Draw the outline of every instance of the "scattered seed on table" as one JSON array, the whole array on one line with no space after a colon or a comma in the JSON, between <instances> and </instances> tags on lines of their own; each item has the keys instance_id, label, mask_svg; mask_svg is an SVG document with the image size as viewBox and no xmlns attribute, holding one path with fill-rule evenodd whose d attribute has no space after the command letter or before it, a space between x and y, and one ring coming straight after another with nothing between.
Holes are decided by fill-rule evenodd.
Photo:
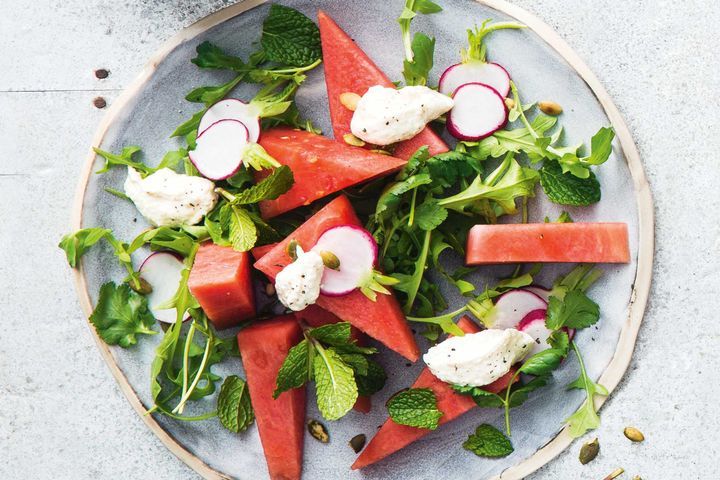
<instances>
[{"instance_id":1,"label":"scattered seed on table","mask_svg":"<svg viewBox=\"0 0 720 480\"><path fill-rule=\"evenodd\" d=\"M102 97L97 97L93 100L93 104L96 108L101 109L106 108L107 104L106 100Z\"/></svg>"},{"instance_id":2,"label":"scattered seed on table","mask_svg":"<svg viewBox=\"0 0 720 480\"><path fill-rule=\"evenodd\" d=\"M96 69L94 73L96 78L99 79L104 79L108 77L109 75L109 71L105 69Z\"/></svg>"}]
</instances>

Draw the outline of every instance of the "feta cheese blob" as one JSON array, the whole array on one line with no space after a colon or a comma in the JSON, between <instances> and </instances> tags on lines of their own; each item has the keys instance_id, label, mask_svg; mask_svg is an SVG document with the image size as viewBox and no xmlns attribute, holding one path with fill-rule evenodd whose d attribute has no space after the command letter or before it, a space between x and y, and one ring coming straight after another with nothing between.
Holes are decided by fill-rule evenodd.
<instances>
[{"instance_id":1,"label":"feta cheese blob","mask_svg":"<svg viewBox=\"0 0 720 480\"><path fill-rule=\"evenodd\" d=\"M377 145L387 145L412 138L423 130L427 123L441 116L453 107L453 101L450 97L424 86L409 86L398 89L379 86L372 86L359 100L351 121L351 130L354 135L366 142Z\"/></svg>"},{"instance_id":2,"label":"feta cheese blob","mask_svg":"<svg viewBox=\"0 0 720 480\"><path fill-rule=\"evenodd\" d=\"M218 199L213 182L201 177L179 174L168 168L163 168L144 178L133 167L128 167L128 175L124 185L125 192L143 216L151 223L156 226L194 225L200 222L203 217L212 210Z\"/></svg>"},{"instance_id":3,"label":"feta cheese blob","mask_svg":"<svg viewBox=\"0 0 720 480\"><path fill-rule=\"evenodd\" d=\"M495 381L507 373L512 365L523 359L529 352L534 342L532 337L515 329L488 329L477 333L467 334L461 337L451 337L429 349L423 358L428 367L435 376L445 382L460 385L465 385L482 387Z\"/></svg>"},{"instance_id":4,"label":"feta cheese blob","mask_svg":"<svg viewBox=\"0 0 720 480\"><path fill-rule=\"evenodd\" d=\"M324 269L322 257L315 251L304 252L298 245L296 260L283 268L277 275L275 281L276 292L281 303L293 311L301 311L311 304L315 303L320 293L320 287Z\"/></svg>"}]
</instances>

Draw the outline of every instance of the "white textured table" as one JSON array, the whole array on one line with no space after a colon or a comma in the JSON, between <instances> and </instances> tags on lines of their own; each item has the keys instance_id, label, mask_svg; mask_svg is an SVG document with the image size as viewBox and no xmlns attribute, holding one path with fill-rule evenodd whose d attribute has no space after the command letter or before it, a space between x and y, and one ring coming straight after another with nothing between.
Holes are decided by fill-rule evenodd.
<instances>
[{"instance_id":1,"label":"white textured table","mask_svg":"<svg viewBox=\"0 0 720 480\"><path fill-rule=\"evenodd\" d=\"M64 257L55 245L67 228L75 184L93 132L104 112L93 107L92 99L102 95L110 103L135 76L151 53L176 31L228 3L220 0L119 2L110 0L79 0L20 2L0 0L0 206L4 215L0 233L0 479L194 479L196 475L170 454L130 408L101 360L80 312ZM720 288L720 160L720 115L718 111L720 62L715 49L719 39L720 5L715 1L515 0L518 4L546 20L584 58L613 96L635 136L656 199L657 245L652 294L632 365L623 382L602 411L603 426L596 432L602 446L600 457L584 468L577 460L579 442L531 478L536 479L600 479L620 465L628 471L621 479L717 478L720 421L717 412L720 330L718 311ZM626 425L638 426L648 437L644 444L632 445L620 433ZM110 70L109 79L97 80L92 72L99 67Z\"/></svg>"}]
</instances>

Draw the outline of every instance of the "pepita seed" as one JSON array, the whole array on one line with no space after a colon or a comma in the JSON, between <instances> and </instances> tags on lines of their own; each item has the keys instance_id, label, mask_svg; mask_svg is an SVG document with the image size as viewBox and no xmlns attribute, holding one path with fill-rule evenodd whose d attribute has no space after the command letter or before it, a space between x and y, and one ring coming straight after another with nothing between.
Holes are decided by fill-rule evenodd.
<instances>
[{"instance_id":1,"label":"pepita seed","mask_svg":"<svg viewBox=\"0 0 720 480\"><path fill-rule=\"evenodd\" d=\"M632 480L642 480L642 478L638 475L637 475L633 477Z\"/></svg>"},{"instance_id":2,"label":"pepita seed","mask_svg":"<svg viewBox=\"0 0 720 480\"><path fill-rule=\"evenodd\" d=\"M320 255L323 261L324 266L333 270L339 270L340 266L340 262L336 255L329 251L320 251Z\"/></svg>"},{"instance_id":3,"label":"pepita seed","mask_svg":"<svg viewBox=\"0 0 720 480\"><path fill-rule=\"evenodd\" d=\"M555 116L560 115L563 111L562 107L558 103L551 101L539 101L538 104L538 108L544 113L548 115Z\"/></svg>"},{"instance_id":4,"label":"pepita seed","mask_svg":"<svg viewBox=\"0 0 720 480\"><path fill-rule=\"evenodd\" d=\"M131 289L143 295L147 295L153 292L152 286L142 277L138 277L139 286L136 286L134 281L127 282Z\"/></svg>"},{"instance_id":5,"label":"pepita seed","mask_svg":"<svg viewBox=\"0 0 720 480\"><path fill-rule=\"evenodd\" d=\"M307 425L309 433L317 440L323 443L329 443L329 435L326 428L323 424L316 420L310 420Z\"/></svg>"},{"instance_id":6,"label":"pepita seed","mask_svg":"<svg viewBox=\"0 0 720 480\"><path fill-rule=\"evenodd\" d=\"M265 292L267 296L273 296L276 294L276 290L273 284L272 283L268 283L265 288Z\"/></svg>"},{"instance_id":7,"label":"pepita seed","mask_svg":"<svg viewBox=\"0 0 720 480\"><path fill-rule=\"evenodd\" d=\"M343 135L344 142L346 143L353 146L361 147L365 145L365 142L351 133L350 133Z\"/></svg>"},{"instance_id":8,"label":"pepita seed","mask_svg":"<svg viewBox=\"0 0 720 480\"><path fill-rule=\"evenodd\" d=\"M340 101L342 105L346 108L351 111L355 111L358 103L361 98L358 94L351 92L347 92L340 94Z\"/></svg>"},{"instance_id":9,"label":"pepita seed","mask_svg":"<svg viewBox=\"0 0 720 480\"><path fill-rule=\"evenodd\" d=\"M626 427L623 432L626 437L633 442L640 442L644 441L645 437L641 431L633 427Z\"/></svg>"},{"instance_id":10,"label":"pepita seed","mask_svg":"<svg viewBox=\"0 0 720 480\"><path fill-rule=\"evenodd\" d=\"M603 479L604 480L613 480L625 472L623 468L618 468L615 470Z\"/></svg>"},{"instance_id":11,"label":"pepita seed","mask_svg":"<svg viewBox=\"0 0 720 480\"><path fill-rule=\"evenodd\" d=\"M299 244L296 240L292 239L293 240L290 240L286 248L286 252L288 255L292 260L293 261L297 260L297 249L299 245Z\"/></svg>"},{"instance_id":12,"label":"pepita seed","mask_svg":"<svg viewBox=\"0 0 720 480\"><path fill-rule=\"evenodd\" d=\"M515 107L515 102L513 98L505 98L504 101L505 104L508 109L511 110Z\"/></svg>"},{"instance_id":13,"label":"pepita seed","mask_svg":"<svg viewBox=\"0 0 720 480\"><path fill-rule=\"evenodd\" d=\"M369 151L379 154L389 156L392 154L386 150L378 149L372 149Z\"/></svg>"},{"instance_id":14,"label":"pepita seed","mask_svg":"<svg viewBox=\"0 0 720 480\"><path fill-rule=\"evenodd\" d=\"M355 453L359 453L363 448L366 442L366 434L358 434L352 438L349 442L349 444Z\"/></svg>"},{"instance_id":15,"label":"pepita seed","mask_svg":"<svg viewBox=\"0 0 720 480\"><path fill-rule=\"evenodd\" d=\"M580 463L584 465L595 459L599 452L600 448L599 443L597 438L596 438L590 442L585 443L580 449L579 458Z\"/></svg>"}]
</instances>

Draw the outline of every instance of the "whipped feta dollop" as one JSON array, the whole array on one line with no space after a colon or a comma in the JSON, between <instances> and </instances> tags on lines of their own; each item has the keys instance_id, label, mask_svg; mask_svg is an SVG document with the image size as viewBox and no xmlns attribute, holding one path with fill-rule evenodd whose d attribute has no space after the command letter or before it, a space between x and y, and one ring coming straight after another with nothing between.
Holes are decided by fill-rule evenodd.
<instances>
[{"instance_id":1,"label":"whipped feta dollop","mask_svg":"<svg viewBox=\"0 0 720 480\"><path fill-rule=\"evenodd\" d=\"M315 303L320 293L320 287L324 269L322 257L316 252L312 251L305 252L298 246L296 260L283 268L277 275L275 279L275 289L281 303L293 311L301 311L311 304Z\"/></svg>"},{"instance_id":2,"label":"whipped feta dollop","mask_svg":"<svg viewBox=\"0 0 720 480\"><path fill-rule=\"evenodd\" d=\"M124 185L125 192L143 216L151 223L156 226L194 225L200 222L203 217L213 209L218 199L213 181L200 177L179 174L168 168L163 168L144 178L133 167L128 167L128 175Z\"/></svg>"},{"instance_id":3,"label":"whipped feta dollop","mask_svg":"<svg viewBox=\"0 0 720 480\"><path fill-rule=\"evenodd\" d=\"M481 387L492 383L507 373L512 365L523 359L528 354L535 340L529 335L514 329L488 329L477 333L467 334L461 337L451 337L429 349L423 358L428 367L435 376L441 380L448 383Z\"/></svg>"},{"instance_id":4,"label":"whipped feta dollop","mask_svg":"<svg viewBox=\"0 0 720 480\"><path fill-rule=\"evenodd\" d=\"M439 117L451 109L454 103L450 97L424 86L409 86L398 89L379 86L372 86L360 99L351 121L351 130L354 135L366 142L377 145L387 145L412 138L423 130L427 123Z\"/></svg>"}]
</instances>

